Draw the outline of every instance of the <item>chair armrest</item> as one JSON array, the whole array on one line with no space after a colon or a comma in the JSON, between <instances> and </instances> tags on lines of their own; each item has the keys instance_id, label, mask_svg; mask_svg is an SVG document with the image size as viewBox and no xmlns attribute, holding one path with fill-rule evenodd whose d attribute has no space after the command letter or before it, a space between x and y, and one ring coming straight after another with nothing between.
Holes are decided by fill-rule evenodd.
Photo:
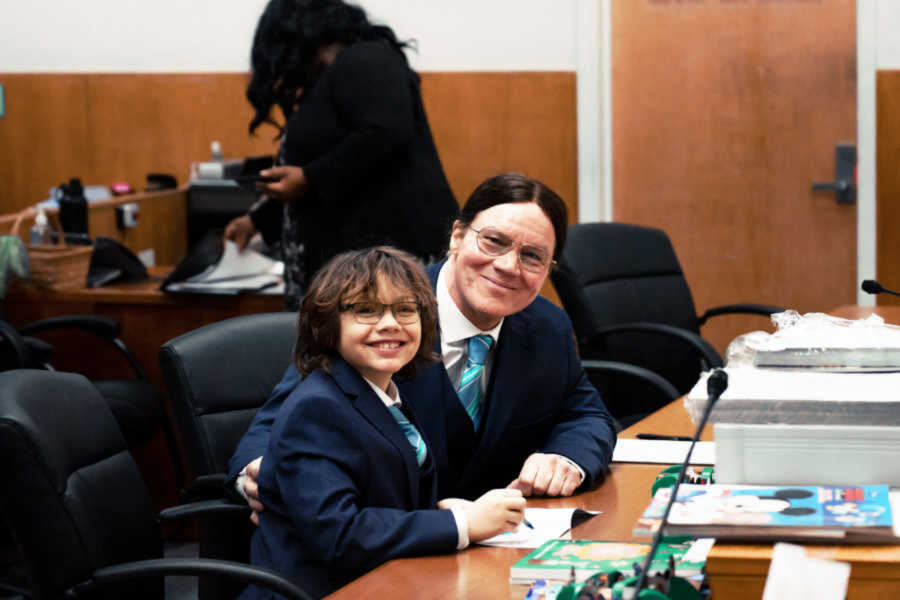
<instances>
[{"instance_id":1,"label":"chair armrest","mask_svg":"<svg viewBox=\"0 0 900 600\"><path fill-rule=\"evenodd\" d=\"M163 523L190 518L212 516L223 516L249 518L251 511L250 507L245 503L241 503L225 498L220 498L183 504L164 509L158 515L158 520Z\"/></svg>"},{"instance_id":2,"label":"chair armrest","mask_svg":"<svg viewBox=\"0 0 900 600\"><path fill-rule=\"evenodd\" d=\"M20 329L22 335L34 335L48 330L71 329L80 329L91 333L113 345L128 362L134 371L138 379L147 380L146 372L124 343L118 336L121 331L121 325L115 320L108 317L93 315L66 315L46 318L27 324Z\"/></svg>"},{"instance_id":3,"label":"chair armrest","mask_svg":"<svg viewBox=\"0 0 900 600\"><path fill-rule=\"evenodd\" d=\"M226 491L224 487L227 475L224 473L216 473L197 477L183 488L180 494L181 502L186 503L210 499L218 499L227 497Z\"/></svg>"},{"instance_id":4,"label":"chair armrest","mask_svg":"<svg viewBox=\"0 0 900 600\"><path fill-rule=\"evenodd\" d=\"M17 330L5 321L0 320L0 342L5 341L11 349L17 363L12 368L24 368L28 366L30 362L30 351L25 341Z\"/></svg>"},{"instance_id":5,"label":"chair armrest","mask_svg":"<svg viewBox=\"0 0 900 600\"><path fill-rule=\"evenodd\" d=\"M583 360L582 365L585 370L589 372L609 373L619 375L623 375L641 380L654 386L665 396L671 401L678 399L681 395L675 387L667 380L651 370L631 364L612 361L592 360Z\"/></svg>"},{"instance_id":6,"label":"chair armrest","mask_svg":"<svg viewBox=\"0 0 900 600\"><path fill-rule=\"evenodd\" d=\"M29 590L16 586L12 584L0 581L0 591L4 591L9 592L15 596L21 596L24 598L32 598L32 594Z\"/></svg>"},{"instance_id":7,"label":"chair armrest","mask_svg":"<svg viewBox=\"0 0 900 600\"><path fill-rule=\"evenodd\" d=\"M772 305L757 304L751 303L740 303L720 306L709 309L698 319L698 324L703 325L709 318L727 314L752 314L764 316L769 316L774 313L783 312L784 308Z\"/></svg>"},{"instance_id":8,"label":"chair armrest","mask_svg":"<svg viewBox=\"0 0 900 600\"><path fill-rule=\"evenodd\" d=\"M694 347L703 359L709 369L723 367L723 360L712 345L696 333L670 325L646 322L634 322L609 326L602 328L591 338L583 341L584 348L600 344L604 338L610 334L633 331L663 335L681 340Z\"/></svg>"},{"instance_id":9,"label":"chair armrest","mask_svg":"<svg viewBox=\"0 0 900 600\"><path fill-rule=\"evenodd\" d=\"M311 596L304 590L275 572L265 568L223 560L191 558L166 558L131 562L97 569L90 580L75 585L70 591L79 596L107 585L143 577L171 575L186 575L190 576L211 575L233 579L261 586L285 597L298 600L312 600Z\"/></svg>"},{"instance_id":10,"label":"chair armrest","mask_svg":"<svg viewBox=\"0 0 900 600\"><path fill-rule=\"evenodd\" d=\"M94 315L66 315L46 318L27 324L20 328L23 335L31 335L49 330L71 328L86 330L100 337L109 338L116 338L121 333L121 325L113 319L107 317Z\"/></svg>"}]
</instances>

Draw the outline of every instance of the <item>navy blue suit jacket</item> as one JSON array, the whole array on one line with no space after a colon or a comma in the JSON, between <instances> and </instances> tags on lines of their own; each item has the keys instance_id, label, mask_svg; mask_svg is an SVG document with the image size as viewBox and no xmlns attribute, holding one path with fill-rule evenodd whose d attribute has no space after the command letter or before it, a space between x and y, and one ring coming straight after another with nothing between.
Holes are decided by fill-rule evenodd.
<instances>
[{"instance_id":1,"label":"navy blue suit jacket","mask_svg":"<svg viewBox=\"0 0 900 600\"><path fill-rule=\"evenodd\" d=\"M442 362L425 369L414 380L398 383L403 401L414 407L437 465L439 498L454 497L474 498L492 488L506 486L517 476L526 458L533 452L560 454L572 460L584 469L586 476L582 487L592 487L602 479L612 455L616 437L612 419L596 390L586 377L577 354L570 320L563 310L539 296L524 310L506 317L500 332L489 383L482 426L478 433L473 432ZM279 406L300 377L290 366L267 403L261 408L230 462L231 482L244 466L264 453L271 427ZM442 264L430 266L427 272L434 286ZM439 340L435 349L440 353Z\"/></svg>"},{"instance_id":2,"label":"navy blue suit jacket","mask_svg":"<svg viewBox=\"0 0 900 600\"><path fill-rule=\"evenodd\" d=\"M275 418L259 477L260 497L267 509L260 514L260 526L252 537L251 562L273 569L314 593L323 596L389 559L455 551L459 534L451 511L435 509L436 489L433 469L420 469L413 448L381 400L353 367L338 358L325 370L314 371L284 399ZM269 598L268 591L250 586L241 598Z\"/></svg>"}]
</instances>

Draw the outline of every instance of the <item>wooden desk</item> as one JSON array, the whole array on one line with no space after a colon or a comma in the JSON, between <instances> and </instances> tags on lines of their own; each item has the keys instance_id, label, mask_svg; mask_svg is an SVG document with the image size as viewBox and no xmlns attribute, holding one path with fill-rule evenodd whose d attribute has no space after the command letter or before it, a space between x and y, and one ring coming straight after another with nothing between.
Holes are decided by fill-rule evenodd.
<instances>
[{"instance_id":1,"label":"wooden desk","mask_svg":"<svg viewBox=\"0 0 900 600\"><path fill-rule=\"evenodd\" d=\"M89 288L55 291L42 291L15 283L8 291L4 304L6 319L17 326L45 317L72 314L95 314L114 318L123 325L122 338L147 371L149 379L161 390L165 388L158 362L158 350L168 340L204 325L240 315L283 310L283 297L279 295L245 295L231 296L167 294L157 289L172 267L156 267L150 269L151 278L140 282L115 284L98 288ZM101 344L85 346L85 335L78 335L78 345L64 342L75 339L68 332L45 336L54 346L54 365L61 370L71 370L96 378L129 376L126 363L119 359L103 360L108 350Z\"/></svg>"},{"instance_id":2,"label":"wooden desk","mask_svg":"<svg viewBox=\"0 0 900 600\"><path fill-rule=\"evenodd\" d=\"M528 587L508 584L510 566L526 554L529 550L506 548L491 548L475 546L457 554L391 561L335 592L328 598L345 599L368 597L425 598L496 598L523 599ZM596 489L567 499L529 499L529 507L575 507L603 510L601 514L572 530L573 538L630 541L643 541L632 537L631 528L649 502L651 486L662 467L658 465L618 464L611 465L611 473L605 482ZM760 599L771 557L772 545L716 544L709 555L707 569L714 600ZM895 597L900 589L900 546L807 546L810 555L853 563L848 600ZM620 438L632 437L639 432L671 434L694 433L682 401L676 401L621 433ZM700 439L712 440L711 427L706 427Z\"/></svg>"}]
</instances>

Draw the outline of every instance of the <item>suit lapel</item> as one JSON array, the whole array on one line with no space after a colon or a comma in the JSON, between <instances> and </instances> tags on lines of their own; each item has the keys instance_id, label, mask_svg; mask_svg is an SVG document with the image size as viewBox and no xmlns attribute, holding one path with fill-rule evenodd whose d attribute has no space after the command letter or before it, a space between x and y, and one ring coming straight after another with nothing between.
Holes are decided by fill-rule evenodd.
<instances>
[{"instance_id":1,"label":"suit lapel","mask_svg":"<svg viewBox=\"0 0 900 600\"><path fill-rule=\"evenodd\" d=\"M342 359L334 359L329 369L333 378L341 389L351 400L355 409L369 422L398 450L406 469L410 495L413 506L417 504L419 496L420 472L414 450L394 418L381 400L356 370Z\"/></svg>"}]
</instances>

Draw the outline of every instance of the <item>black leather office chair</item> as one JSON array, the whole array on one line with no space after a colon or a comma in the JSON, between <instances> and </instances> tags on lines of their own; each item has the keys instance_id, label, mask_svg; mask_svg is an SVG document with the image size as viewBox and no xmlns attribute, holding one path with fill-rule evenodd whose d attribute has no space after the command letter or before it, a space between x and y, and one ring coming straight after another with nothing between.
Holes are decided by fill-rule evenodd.
<instances>
[{"instance_id":1,"label":"black leather office chair","mask_svg":"<svg viewBox=\"0 0 900 600\"><path fill-rule=\"evenodd\" d=\"M160 350L159 359L193 478L187 489L214 488L218 493L228 467L228 461L259 408L264 403L290 363L296 336L296 313L280 312L241 316L210 324L166 342Z\"/></svg>"},{"instance_id":2,"label":"black leather office chair","mask_svg":"<svg viewBox=\"0 0 900 600\"><path fill-rule=\"evenodd\" d=\"M624 223L590 223L570 226L566 246L557 268L549 275L563 305L572 320L582 358L620 361L645 367L665 378L682 394L690 390L698 378L700 371L722 365L722 359L713 347L699 335L700 328L709 318L723 314L746 313L767 316L784 309L776 306L756 304L735 304L713 308L698 317L689 288L669 238L662 230ZM652 412L669 400L655 391L627 381L607 377L595 382L601 390L612 413L625 424Z\"/></svg>"},{"instance_id":3,"label":"black leather office chair","mask_svg":"<svg viewBox=\"0 0 900 600\"><path fill-rule=\"evenodd\" d=\"M160 392L148 381L145 370L120 338L121 325L113 319L96 315L67 315L43 319L25 325L17 329L4 321L0 321L0 371L25 368L37 368L47 370L55 370L52 363L52 346L37 336L45 332L64 330L74 330L90 334L106 343L122 358L127 362L134 374L134 378L108 379L99 379L92 382L107 402L130 449L149 442L162 427L171 457L177 486L181 488L185 483L178 447L170 421L164 409Z\"/></svg>"},{"instance_id":4,"label":"black leather office chair","mask_svg":"<svg viewBox=\"0 0 900 600\"><path fill-rule=\"evenodd\" d=\"M186 499L221 497L229 460L260 406L264 403L290 363L296 336L296 313L280 312L242 316L207 325L166 342L160 350L159 359L193 478L182 495ZM222 528L207 522L200 532L200 556L246 560L252 526L248 520L231 528ZM199 588L200 599L227 597L234 592L232 584L201 577Z\"/></svg>"},{"instance_id":5,"label":"black leather office chair","mask_svg":"<svg viewBox=\"0 0 900 600\"><path fill-rule=\"evenodd\" d=\"M197 559L163 559L159 525L147 489L110 410L93 385L81 375L37 370L17 370L0 373L0 460L4 466L4 481L0 489L0 507L21 549L28 571L27 593L36 598L88 597L95 598L161 598L163 594L162 574L194 575L205 573L263 585L289 598L310 598L304 591L275 573L245 564ZM246 506L206 505L180 506L159 516L164 520L203 513L217 509L245 516Z\"/></svg>"}]
</instances>

